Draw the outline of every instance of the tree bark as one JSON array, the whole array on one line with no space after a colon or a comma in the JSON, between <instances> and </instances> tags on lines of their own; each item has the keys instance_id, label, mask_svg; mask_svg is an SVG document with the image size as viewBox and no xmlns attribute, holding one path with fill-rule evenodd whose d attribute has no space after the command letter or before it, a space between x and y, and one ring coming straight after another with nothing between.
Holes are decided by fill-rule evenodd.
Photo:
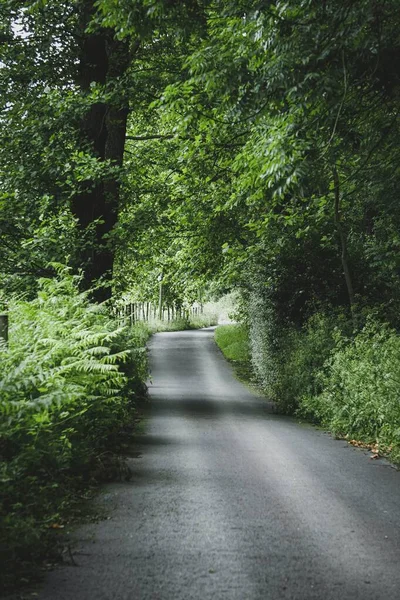
<instances>
[{"instance_id":1,"label":"tree bark","mask_svg":"<svg viewBox=\"0 0 400 600\"><path fill-rule=\"evenodd\" d=\"M114 246L111 235L117 221L120 190L120 178L117 167L122 167L128 114L128 100L126 94L114 88L118 81L126 72L130 63L130 45L128 40L116 40L113 29L101 29L88 33L87 28L95 12L94 0L83 0L81 7L81 37L79 71L77 80L82 92L89 92L93 83L106 86L111 94L111 101L93 103L81 121L82 139L91 146L96 157L102 162L108 161L115 167L106 178L88 183L72 200L72 210L77 219L85 241L84 248L80 261L80 266L83 270L83 286L87 289L100 283L104 285L95 289L93 294L96 301L103 301L110 297L114 256Z\"/></svg>"}]
</instances>

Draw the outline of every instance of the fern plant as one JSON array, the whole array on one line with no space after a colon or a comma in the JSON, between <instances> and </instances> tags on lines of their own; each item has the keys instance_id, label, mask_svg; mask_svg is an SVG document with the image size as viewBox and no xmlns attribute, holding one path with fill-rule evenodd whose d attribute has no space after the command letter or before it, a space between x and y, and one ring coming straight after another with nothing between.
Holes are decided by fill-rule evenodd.
<instances>
[{"instance_id":1,"label":"fern plant","mask_svg":"<svg viewBox=\"0 0 400 600\"><path fill-rule=\"evenodd\" d=\"M9 304L9 345L0 344L0 360L2 367L0 383L0 515L3 524L0 530L0 535L5 541L0 547L8 547L7 555L0 556L0 562L4 564L21 553L21 548L36 547L38 532L64 500L64 486L61 482L67 477L71 488L73 478L87 477L94 459L108 447L108 441L113 438L134 409L135 394L141 390L146 374L145 332L128 329L118 323L107 306L90 303L88 292L79 292L79 277L73 275L64 267L59 267L56 279L40 279L37 298L31 301L16 297Z\"/></svg>"}]
</instances>

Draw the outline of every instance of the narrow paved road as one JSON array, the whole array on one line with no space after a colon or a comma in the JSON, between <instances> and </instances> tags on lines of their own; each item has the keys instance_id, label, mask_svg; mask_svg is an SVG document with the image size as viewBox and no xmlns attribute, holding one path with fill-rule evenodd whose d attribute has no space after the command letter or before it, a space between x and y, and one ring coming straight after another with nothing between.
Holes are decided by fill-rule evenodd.
<instances>
[{"instance_id":1,"label":"narrow paved road","mask_svg":"<svg viewBox=\"0 0 400 600\"><path fill-rule=\"evenodd\" d=\"M214 345L212 330L193 332L165 333L154 336L151 345L153 383L151 387L152 407L146 433L136 441L141 457L130 460L134 473L132 481L108 486L102 500L110 509L111 519L80 529L74 558L80 566L65 566L49 574L39 598L43 600L332 600L400 600L400 473L382 461L373 461L364 453L316 429L273 414L264 401L234 379L230 368Z\"/></svg>"}]
</instances>

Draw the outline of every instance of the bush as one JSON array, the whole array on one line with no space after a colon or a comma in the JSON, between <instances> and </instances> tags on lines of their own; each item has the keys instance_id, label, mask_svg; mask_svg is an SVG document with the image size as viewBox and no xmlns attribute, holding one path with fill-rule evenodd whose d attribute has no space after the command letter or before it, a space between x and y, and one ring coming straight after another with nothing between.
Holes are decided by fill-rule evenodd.
<instances>
[{"instance_id":1,"label":"bush","mask_svg":"<svg viewBox=\"0 0 400 600\"><path fill-rule=\"evenodd\" d=\"M278 401L278 386L281 366L280 357L284 340L283 329L278 323L276 313L270 303L266 302L264 298L260 295L253 293L248 297L248 321L251 362L254 374L257 381L260 386L266 393L271 400Z\"/></svg>"},{"instance_id":2,"label":"bush","mask_svg":"<svg viewBox=\"0 0 400 600\"><path fill-rule=\"evenodd\" d=\"M1 485L0 508L0 562L5 566L38 554L37 542L58 518L59 511L67 502L71 490L89 478L97 457L113 446L123 423L130 419L137 395L143 393L146 374L146 352L143 346L149 334L145 330L120 327L105 306L90 303L87 293L78 292L79 279L61 269L58 279L40 279L38 297L30 302L15 298L9 305L10 328L9 347L2 343L0 349L2 376L0 383L0 475Z\"/></svg>"},{"instance_id":3,"label":"bush","mask_svg":"<svg viewBox=\"0 0 400 600\"><path fill-rule=\"evenodd\" d=\"M190 316L188 323L189 323L189 328L194 329L198 329L206 327L215 326L218 322L218 315L211 313L204 313L202 314L194 315Z\"/></svg>"},{"instance_id":4,"label":"bush","mask_svg":"<svg viewBox=\"0 0 400 600\"><path fill-rule=\"evenodd\" d=\"M321 392L323 386L322 377L327 368L327 362L335 350L337 339L341 331L345 331L348 327L348 322L343 316L337 315L317 313L310 318L302 328L287 327L282 330L279 352L277 357L278 361L277 373L274 388L275 399L280 407L286 412L295 412L300 405L304 396L312 396ZM318 414L311 413L307 416L313 420L319 420Z\"/></svg>"},{"instance_id":5,"label":"bush","mask_svg":"<svg viewBox=\"0 0 400 600\"><path fill-rule=\"evenodd\" d=\"M382 450L391 453L393 459L400 461L400 455L400 337L394 330L370 319L362 331L351 341L338 338L336 349L320 378L320 393L305 395L301 401L301 411L305 414L312 414L339 436L346 436L369 443L377 443Z\"/></svg>"},{"instance_id":6,"label":"bush","mask_svg":"<svg viewBox=\"0 0 400 600\"><path fill-rule=\"evenodd\" d=\"M257 295L251 295L249 305L249 322L251 357L254 372L258 382L269 398L274 401L282 412L291 414L296 411L303 396L317 394L320 390L320 374L335 347L336 331L347 331L349 327L348 320L339 313L317 313L308 320L302 328L291 323L280 322L272 304ZM308 416L314 418L314 414Z\"/></svg>"},{"instance_id":7,"label":"bush","mask_svg":"<svg viewBox=\"0 0 400 600\"><path fill-rule=\"evenodd\" d=\"M359 316L359 322L365 323L363 329L355 336L351 320L339 312L316 313L300 328L291 324L279 322L273 306L261 297L253 294L250 298L248 320L249 324L251 359L256 377L265 392L283 412L297 414L324 425L338 436L378 445L382 452L390 453L393 460L400 462L400 337L396 331L370 316L366 308Z\"/></svg>"}]
</instances>

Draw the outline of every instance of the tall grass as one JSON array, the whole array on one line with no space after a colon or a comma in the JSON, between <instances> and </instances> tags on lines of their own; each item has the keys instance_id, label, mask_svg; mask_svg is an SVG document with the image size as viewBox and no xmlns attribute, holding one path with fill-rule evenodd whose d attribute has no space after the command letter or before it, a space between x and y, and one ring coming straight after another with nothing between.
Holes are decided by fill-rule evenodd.
<instances>
[{"instance_id":1,"label":"tall grass","mask_svg":"<svg viewBox=\"0 0 400 600\"><path fill-rule=\"evenodd\" d=\"M219 325L215 331L215 341L227 359L233 361L244 363L248 363L250 358L250 351L248 333L247 329L243 324Z\"/></svg>"}]
</instances>

